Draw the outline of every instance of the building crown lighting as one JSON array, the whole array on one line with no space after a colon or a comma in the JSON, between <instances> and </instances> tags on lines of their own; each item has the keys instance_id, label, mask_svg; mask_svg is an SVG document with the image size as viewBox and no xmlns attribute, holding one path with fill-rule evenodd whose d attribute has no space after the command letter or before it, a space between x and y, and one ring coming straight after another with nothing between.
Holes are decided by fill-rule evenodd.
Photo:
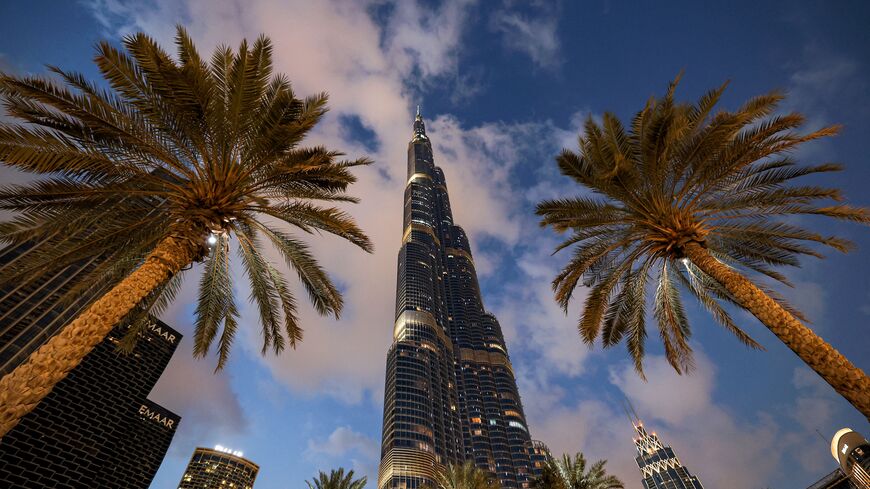
<instances>
[{"instance_id":1,"label":"building crown lighting","mask_svg":"<svg viewBox=\"0 0 870 489\"><path fill-rule=\"evenodd\" d=\"M244 452L240 451L236 451L221 445L215 445L214 450L233 455L238 457L242 457Z\"/></svg>"}]
</instances>

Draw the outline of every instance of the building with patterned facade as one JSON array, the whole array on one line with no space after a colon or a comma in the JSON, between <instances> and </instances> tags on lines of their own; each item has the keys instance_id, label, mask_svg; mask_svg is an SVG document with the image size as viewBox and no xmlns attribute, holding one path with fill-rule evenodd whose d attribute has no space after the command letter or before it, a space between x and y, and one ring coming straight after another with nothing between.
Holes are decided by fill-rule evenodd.
<instances>
[{"instance_id":1,"label":"building with patterned facade","mask_svg":"<svg viewBox=\"0 0 870 489\"><path fill-rule=\"evenodd\" d=\"M131 354L120 355L115 346L125 332L121 327L116 328L64 379L56 385L46 398L0 441L0 487L30 488L61 487L91 487L127 489L148 487L163 459L180 421L178 416L146 398L163 371L182 336L161 322L155 321L142 335Z\"/></svg>"},{"instance_id":2,"label":"building with patterned facade","mask_svg":"<svg viewBox=\"0 0 870 489\"><path fill-rule=\"evenodd\" d=\"M116 346L127 330L119 326L97 345L69 375L55 386L48 396L13 429L0 440L0 487L31 488L57 487L62 488L94 487L107 488L147 488L163 459L180 421L178 416L146 398L163 372L181 339L181 335L164 323L154 320L143 332L132 353L128 355L119 355ZM94 296L83 296L71 305L59 304L56 299L61 291L75 283L77 273L91 265L85 264L60 271L52 277L28 288L10 287L4 290L0 299L0 355L3 360L4 373L12 370L48 339L68 321L93 300ZM28 250L20 248L0 254L0 267Z\"/></svg>"},{"instance_id":3,"label":"building with patterned facade","mask_svg":"<svg viewBox=\"0 0 870 489\"><path fill-rule=\"evenodd\" d=\"M552 457L548 447L541 441L535 440L531 440L528 449L532 470L538 476L546 464L548 459Z\"/></svg>"},{"instance_id":4,"label":"building with patterned facade","mask_svg":"<svg viewBox=\"0 0 870 489\"><path fill-rule=\"evenodd\" d=\"M862 435L849 428L844 428L835 433L831 442L831 455L839 463L841 472L849 478L853 485L862 489L870 489L870 442Z\"/></svg>"},{"instance_id":5,"label":"building with patterned facade","mask_svg":"<svg viewBox=\"0 0 870 489\"><path fill-rule=\"evenodd\" d=\"M214 449L200 447L196 448L177 489L252 489L259 470L258 465L242 457L242 452L233 451L217 445Z\"/></svg>"},{"instance_id":6,"label":"building with patterned facade","mask_svg":"<svg viewBox=\"0 0 870 489\"><path fill-rule=\"evenodd\" d=\"M444 174L434 162L432 147L418 110L408 151L407 181L404 196L402 244L398 256L396 304L393 342L387 354L382 447L378 489L417 489L432 480L436 472L448 464L470 460L486 471L506 489L527 487L534 473L531 460L532 444L506 345L498 320L484 309L468 237L462 228L454 223Z\"/></svg>"},{"instance_id":7,"label":"building with patterned facade","mask_svg":"<svg viewBox=\"0 0 870 489\"><path fill-rule=\"evenodd\" d=\"M633 439L637 450L636 462L642 474L642 483L643 489L704 489L698 478L690 474L687 468L681 464L672 448L663 444L655 433L648 432L641 421L635 418L631 421L637 436Z\"/></svg>"}]
</instances>

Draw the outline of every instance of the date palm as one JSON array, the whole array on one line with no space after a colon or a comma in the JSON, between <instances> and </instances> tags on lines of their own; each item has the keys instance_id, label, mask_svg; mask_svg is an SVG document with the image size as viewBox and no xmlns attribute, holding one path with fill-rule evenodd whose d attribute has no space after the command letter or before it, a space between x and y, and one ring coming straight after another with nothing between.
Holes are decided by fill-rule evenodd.
<instances>
[{"instance_id":1,"label":"date palm","mask_svg":"<svg viewBox=\"0 0 870 489\"><path fill-rule=\"evenodd\" d=\"M536 206L542 225L570 235L555 251L573 247L573 257L553 282L556 301L566 309L578 285L590 286L578 327L582 338L589 345L600 336L606 348L624 340L641 376L646 334L645 314L650 276L654 276L653 313L668 361L679 374L692 369L691 330L681 300L680 289L695 297L721 324L747 346L761 347L736 325L724 306L732 304L746 309L862 413L870 418L870 381L866 375L806 326L804 317L756 278L765 277L790 285L786 277L774 269L778 266L798 266L799 255L823 256L810 245L823 245L845 253L852 245L846 240L813 232L799 216L820 216L863 223L870 222L870 211L842 203L839 189L792 184L792 180L810 174L839 171L839 164L798 165L789 152L806 142L838 133L837 125L801 134L804 117L797 113L774 115L783 95L775 92L750 99L737 110L712 112L727 84L708 92L695 104L675 102L676 79L662 99L651 98L626 129L615 115L605 113L600 124L589 118L579 142L579 154L565 149L556 159L561 172L596 195L543 201Z\"/></svg>"},{"instance_id":2,"label":"date palm","mask_svg":"<svg viewBox=\"0 0 870 489\"><path fill-rule=\"evenodd\" d=\"M345 475L343 467L336 470L331 470L328 475L321 471L316 479L312 479L312 481L305 481L309 489L363 489L367 482L367 478L363 477L359 479L353 479L354 471L350 470Z\"/></svg>"},{"instance_id":3,"label":"date palm","mask_svg":"<svg viewBox=\"0 0 870 489\"><path fill-rule=\"evenodd\" d=\"M462 464L449 464L436 474L435 485L435 489L497 489L500 487L498 483L492 479L488 473L478 468L470 460Z\"/></svg>"},{"instance_id":4,"label":"date palm","mask_svg":"<svg viewBox=\"0 0 870 489\"><path fill-rule=\"evenodd\" d=\"M606 460L599 460L586 470L587 462L583 454L578 452L573 458L565 453L560 460L549 456L542 470L542 474L534 483L535 489L624 489L623 483L616 477L607 474L605 468Z\"/></svg>"},{"instance_id":5,"label":"date palm","mask_svg":"<svg viewBox=\"0 0 870 489\"><path fill-rule=\"evenodd\" d=\"M141 33L123 39L124 51L104 42L98 45L95 61L109 88L89 82L82 75L51 67L54 79L0 75L0 95L8 112L24 123L0 125L0 162L39 175L32 183L0 188L0 208L14 212L14 218L0 224L0 240L8 246L36 245L35 250L1 270L0 284L32 281L47 271L99 256L82 281L59 300L68 300L96 283L108 291L0 383L0 437L28 412L122 320L131 324L124 344L134 341L149 313L159 312L179 289L181 278L194 262L203 262L193 270L201 273L194 337L194 354L202 358L217 341L218 370L226 364L239 315L231 269L231 248L237 252L262 324L263 352L293 347L302 337L294 294L286 278L267 257L267 241L298 276L318 314L340 316L342 296L315 259L305 241L281 228L287 225L305 233L329 232L371 252L371 242L345 212L318 202L355 202L345 191L355 180L350 167L367 164L369 160L343 161L340 153L318 146L301 146L303 139L326 112L326 94L298 99L284 75L272 73L272 44L263 35L250 46L244 40L237 51L219 46L209 60L202 59L184 29L177 29L177 60L169 55L152 39Z\"/></svg>"}]
</instances>

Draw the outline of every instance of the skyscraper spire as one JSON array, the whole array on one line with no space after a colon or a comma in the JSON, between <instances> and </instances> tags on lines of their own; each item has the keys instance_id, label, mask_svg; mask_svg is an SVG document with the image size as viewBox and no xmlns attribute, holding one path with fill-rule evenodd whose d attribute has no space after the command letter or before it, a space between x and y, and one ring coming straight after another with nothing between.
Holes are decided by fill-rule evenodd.
<instances>
[{"instance_id":1,"label":"skyscraper spire","mask_svg":"<svg viewBox=\"0 0 870 489\"><path fill-rule=\"evenodd\" d=\"M417 110L413 127L414 131L413 141L417 141L419 139L426 140L428 139L425 132L425 127L421 113L420 105L417 105Z\"/></svg>"},{"instance_id":2,"label":"skyscraper spire","mask_svg":"<svg viewBox=\"0 0 870 489\"><path fill-rule=\"evenodd\" d=\"M630 402L626 401L634 417L632 424L637 435L634 439L637 451L636 462L642 473L642 485L644 489L703 489L702 483L685 468L677 458L673 449L669 446L663 444L655 433L649 433L637 416Z\"/></svg>"}]
</instances>

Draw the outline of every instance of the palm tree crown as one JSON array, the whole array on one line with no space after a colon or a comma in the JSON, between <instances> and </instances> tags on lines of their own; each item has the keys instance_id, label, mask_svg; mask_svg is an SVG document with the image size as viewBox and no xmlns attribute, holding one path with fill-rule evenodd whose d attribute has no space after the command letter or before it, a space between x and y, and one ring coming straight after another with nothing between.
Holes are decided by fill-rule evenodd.
<instances>
[{"instance_id":1,"label":"palm tree crown","mask_svg":"<svg viewBox=\"0 0 870 489\"><path fill-rule=\"evenodd\" d=\"M866 376L798 321L803 317L763 284L746 280L744 273L759 274L789 285L787 278L773 268L782 265L798 266L799 255L822 256L806 243L847 251L851 243L835 236L824 236L803 227L793 216L813 215L866 223L870 221L868 210L841 203L841 192L834 188L790 184L793 179L807 175L841 170L838 164L799 166L788 153L805 142L837 134L837 125L802 134L796 131L805 121L799 113L773 115L784 95L775 92L750 99L736 111L712 112L727 84L706 93L696 104L678 103L673 99L678 77L662 99L651 98L626 129L615 115L606 112L600 123L591 118L586 121L584 134L579 138L579 154L565 149L556 159L561 172L596 195L543 201L536 207L542 224L571 235L556 250L574 247L573 257L553 282L557 302L566 310L576 288L581 284L590 288L579 324L580 336L590 345L599 335L607 348L624 340L641 376L646 334L645 315L649 277L654 276L653 312L669 363L681 373L692 369L691 332L679 291L684 290L696 298L722 325L751 347L761 347L736 324L723 305L732 303L749 310L834 387L867 415L870 411L870 385Z\"/></svg>"},{"instance_id":2,"label":"palm tree crown","mask_svg":"<svg viewBox=\"0 0 870 489\"><path fill-rule=\"evenodd\" d=\"M560 459L549 457L542 470L542 474L535 483L536 489L620 489L624 487L622 483L617 477L607 474L605 468L606 460L599 460L586 470L587 461L582 453L577 453L573 458L566 454Z\"/></svg>"},{"instance_id":3,"label":"palm tree crown","mask_svg":"<svg viewBox=\"0 0 870 489\"><path fill-rule=\"evenodd\" d=\"M489 474L475 466L470 460L462 464L449 464L436 475L435 485L435 489L499 489L499 484L491 478Z\"/></svg>"},{"instance_id":4,"label":"palm tree crown","mask_svg":"<svg viewBox=\"0 0 870 489\"><path fill-rule=\"evenodd\" d=\"M7 111L25 124L0 124L0 162L41 176L31 184L0 187L0 208L16 213L13 219L0 224L0 240L8 246L37 243L37 250L0 271L0 283L34 280L47 271L95 257L104 258L62 300L77 296L85 288L101 282L109 292L72 323L61 340L41 348L13 381L3 378L2 410L29 395L35 384L54 384L41 379L46 372L60 371L61 378L122 318L132 324L126 343L135 339L147 313L156 313L173 298L190 263L202 260L193 353L203 357L217 341L218 369L227 361L239 314L233 291L231 248L236 250L262 324L263 352L295 346L302 336L294 294L283 273L267 258L264 242L271 243L288 267L297 274L317 312L338 317L342 308L341 295L303 240L281 228L287 226L303 233L330 232L370 252L371 242L347 213L318 202L356 202L345 190L356 180L350 169L370 160L341 161L341 153L318 146L301 146L302 141L326 112L327 94L298 99L286 77L272 72L272 43L263 35L250 46L244 40L236 51L219 46L208 61L201 58L188 34L179 26L175 60L144 33L124 38L125 52L104 41L98 45L95 61L109 89L90 82L81 75L50 67L58 80L29 76L0 75L0 96ZM23 387L21 393L11 388L12 383Z\"/></svg>"},{"instance_id":5,"label":"palm tree crown","mask_svg":"<svg viewBox=\"0 0 870 489\"><path fill-rule=\"evenodd\" d=\"M331 470L328 475L321 471L317 477L311 481L305 481L309 489L364 489L368 479L364 477L354 480L354 471L350 470L345 475L343 467L336 470Z\"/></svg>"}]
</instances>

